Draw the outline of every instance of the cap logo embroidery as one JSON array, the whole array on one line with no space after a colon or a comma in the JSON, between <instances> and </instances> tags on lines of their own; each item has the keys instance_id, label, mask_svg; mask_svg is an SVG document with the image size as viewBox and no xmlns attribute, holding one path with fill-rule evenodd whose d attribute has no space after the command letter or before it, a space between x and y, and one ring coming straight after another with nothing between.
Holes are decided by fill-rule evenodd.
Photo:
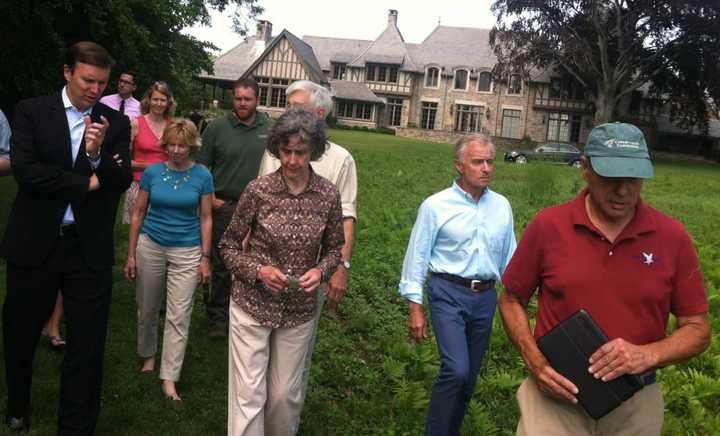
<instances>
[{"instance_id":1,"label":"cap logo embroidery","mask_svg":"<svg viewBox=\"0 0 720 436\"><path fill-rule=\"evenodd\" d=\"M642 252L642 254L644 258L644 263L647 265L652 265L654 261L653 256L654 258L654 254L652 253L647 254L649 253Z\"/></svg>"},{"instance_id":2,"label":"cap logo embroidery","mask_svg":"<svg viewBox=\"0 0 720 436\"><path fill-rule=\"evenodd\" d=\"M604 144L607 148L618 148L639 149L640 147L640 143L636 141L621 140L613 138L605 141Z\"/></svg>"}]
</instances>

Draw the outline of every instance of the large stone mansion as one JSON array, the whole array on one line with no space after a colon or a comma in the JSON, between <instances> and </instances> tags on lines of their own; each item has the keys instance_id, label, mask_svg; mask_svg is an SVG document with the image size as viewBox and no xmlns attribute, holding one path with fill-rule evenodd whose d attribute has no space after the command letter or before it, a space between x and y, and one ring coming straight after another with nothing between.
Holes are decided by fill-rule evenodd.
<instances>
[{"instance_id":1,"label":"large stone mansion","mask_svg":"<svg viewBox=\"0 0 720 436\"><path fill-rule=\"evenodd\" d=\"M362 40L315 36L299 38L286 29L274 37L270 21L259 21L256 33L214 61L214 73L200 75L202 81L224 88L240 77L254 77L260 84L259 109L274 115L283 111L286 104L285 90L291 82L302 79L311 80L330 88L335 98L334 115L339 123L347 125L395 128L398 134L451 143L459 133L482 132L493 136L496 142L511 142L526 137L536 142L556 141L582 144L592 127L593 111L583 89L574 82L563 79L552 71L537 71L528 78L513 74L503 81L494 81L491 72L497 61L488 42L490 30L439 25L419 44L406 43L398 27L398 12L390 9L385 30L374 40ZM639 116L656 116L643 111L654 109L645 104L642 98L635 98L633 113Z\"/></svg>"}]
</instances>

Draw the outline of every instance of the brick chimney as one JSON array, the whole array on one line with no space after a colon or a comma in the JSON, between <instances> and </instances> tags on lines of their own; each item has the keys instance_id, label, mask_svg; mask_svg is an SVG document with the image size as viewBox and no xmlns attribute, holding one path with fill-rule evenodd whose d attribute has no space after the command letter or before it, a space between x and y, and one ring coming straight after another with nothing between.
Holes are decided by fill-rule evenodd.
<instances>
[{"instance_id":1,"label":"brick chimney","mask_svg":"<svg viewBox=\"0 0 720 436\"><path fill-rule=\"evenodd\" d=\"M266 20L260 20L257 24L256 36L256 40L261 40L265 42L269 42L272 38L272 23Z\"/></svg>"},{"instance_id":2,"label":"brick chimney","mask_svg":"<svg viewBox=\"0 0 720 436\"><path fill-rule=\"evenodd\" d=\"M390 9L388 15L388 26L392 25L393 27L397 27L397 23L398 11L393 9Z\"/></svg>"}]
</instances>

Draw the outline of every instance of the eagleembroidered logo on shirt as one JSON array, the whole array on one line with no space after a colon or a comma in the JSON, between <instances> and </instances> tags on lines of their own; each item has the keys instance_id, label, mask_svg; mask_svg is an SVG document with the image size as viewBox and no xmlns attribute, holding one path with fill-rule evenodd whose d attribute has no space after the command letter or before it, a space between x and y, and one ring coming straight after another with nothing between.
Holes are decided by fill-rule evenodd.
<instances>
[{"instance_id":1,"label":"eagleembroidered logo on shirt","mask_svg":"<svg viewBox=\"0 0 720 436\"><path fill-rule=\"evenodd\" d=\"M644 263L647 265L652 265L654 261L653 256L654 258L654 254L652 253L647 253L643 252L642 254L644 258Z\"/></svg>"},{"instance_id":2,"label":"eagleembroidered logo on shirt","mask_svg":"<svg viewBox=\"0 0 720 436\"><path fill-rule=\"evenodd\" d=\"M633 259L638 261L650 268L656 268L662 265L662 258L654 253L652 252L641 251L641 254L639 255L632 256Z\"/></svg>"}]
</instances>

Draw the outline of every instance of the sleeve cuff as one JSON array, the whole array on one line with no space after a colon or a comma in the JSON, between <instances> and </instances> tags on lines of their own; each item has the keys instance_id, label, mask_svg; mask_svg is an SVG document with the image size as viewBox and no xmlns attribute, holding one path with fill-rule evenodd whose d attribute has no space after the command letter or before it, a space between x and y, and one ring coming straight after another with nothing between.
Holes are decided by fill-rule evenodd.
<instances>
[{"instance_id":1,"label":"sleeve cuff","mask_svg":"<svg viewBox=\"0 0 720 436\"><path fill-rule=\"evenodd\" d=\"M354 203L343 203L342 206L342 214L343 218L351 218L355 219L356 222L357 220L356 207Z\"/></svg>"},{"instance_id":2,"label":"sleeve cuff","mask_svg":"<svg viewBox=\"0 0 720 436\"><path fill-rule=\"evenodd\" d=\"M399 292L402 297L412 302L422 305L423 303L422 287L416 283L407 281L400 281Z\"/></svg>"}]
</instances>

